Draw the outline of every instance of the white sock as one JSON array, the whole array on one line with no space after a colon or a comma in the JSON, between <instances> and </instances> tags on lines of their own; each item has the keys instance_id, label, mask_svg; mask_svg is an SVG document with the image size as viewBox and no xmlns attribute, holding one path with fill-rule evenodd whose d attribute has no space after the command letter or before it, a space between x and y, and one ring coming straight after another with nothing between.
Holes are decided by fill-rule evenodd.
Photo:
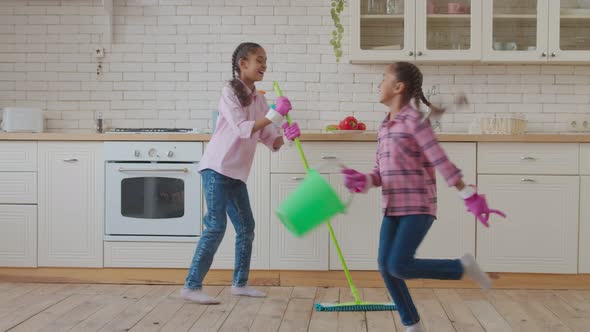
<instances>
[{"instance_id":1,"label":"white sock","mask_svg":"<svg viewBox=\"0 0 590 332\"><path fill-rule=\"evenodd\" d=\"M249 286L238 287L236 286L232 286L231 293L233 295L241 296L258 297L266 297L266 293L263 292L255 289Z\"/></svg>"},{"instance_id":2,"label":"white sock","mask_svg":"<svg viewBox=\"0 0 590 332\"><path fill-rule=\"evenodd\" d=\"M196 289L182 288L181 291L181 297L186 300L194 302L201 304L219 304L220 300L217 299L209 296L200 289Z\"/></svg>"},{"instance_id":3,"label":"white sock","mask_svg":"<svg viewBox=\"0 0 590 332\"><path fill-rule=\"evenodd\" d=\"M424 331L423 326L421 322L421 321L413 325L409 326L407 326L406 332L422 332Z\"/></svg>"},{"instance_id":4,"label":"white sock","mask_svg":"<svg viewBox=\"0 0 590 332\"><path fill-rule=\"evenodd\" d=\"M470 254L466 254L461 258L461 262L463 266L465 274L476 282L480 287L484 289L488 289L492 287L492 282L490 278L480 267L477 263L474 257Z\"/></svg>"}]
</instances>

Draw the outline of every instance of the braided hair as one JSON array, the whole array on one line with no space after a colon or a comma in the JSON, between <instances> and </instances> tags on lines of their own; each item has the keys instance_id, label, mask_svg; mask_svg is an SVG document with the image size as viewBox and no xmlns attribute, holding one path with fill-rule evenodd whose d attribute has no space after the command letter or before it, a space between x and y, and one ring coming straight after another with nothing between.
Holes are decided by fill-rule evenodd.
<instances>
[{"instance_id":1,"label":"braided hair","mask_svg":"<svg viewBox=\"0 0 590 332\"><path fill-rule=\"evenodd\" d=\"M243 107L248 106L252 101L251 96L244 85L240 80L240 72L241 74L239 63L241 59L247 59L248 55L255 52L257 50L262 48L259 44L250 42L246 42L240 44L234 51L232 57L232 78L229 82L230 86L236 95L240 103Z\"/></svg>"},{"instance_id":2,"label":"braided hair","mask_svg":"<svg viewBox=\"0 0 590 332\"><path fill-rule=\"evenodd\" d=\"M413 98L417 108L419 108L421 101L433 111L440 111L440 109L431 104L431 103L425 96L422 89L423 80L423 76L418 67L412 63L406 62L396 62L390 67L396 76L397 80L404 83L406 87L405 95L407 103Z\"/></svg>"}]
</instances>

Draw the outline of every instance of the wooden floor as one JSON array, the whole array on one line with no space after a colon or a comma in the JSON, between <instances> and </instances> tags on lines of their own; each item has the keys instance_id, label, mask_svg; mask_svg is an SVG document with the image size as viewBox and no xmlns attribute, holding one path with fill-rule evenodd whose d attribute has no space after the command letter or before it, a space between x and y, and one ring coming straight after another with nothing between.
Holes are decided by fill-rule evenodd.
<instances>
[{"instance_id":1,"label":"wooden floor","mask_svg":"<svg viewBox=\"0 0 590 332\"><path fill-rule=\"evenodd\" d=\"M396 312L369 312L335 313L315 312L312 305L317 302L351 301L351 295L347 288L286 287L259 287L269 293L269 297L261 299L231 297L228 287L218 286L206 287L207 293L221 297L223 304L215 306L204 306L186 302L179 298L179 286L159 285L116 285L0 283L0 331L22 332L45 331L168 331L173 332L196 331L367 331L404 331ZM453 289L411 289L427 331L445 332L450 331L590 331L590 290L496 290L488 291ZM364 288L360 294L368 301L387 301L386 289L381 288Z\"/></svg>"}]
</instances>

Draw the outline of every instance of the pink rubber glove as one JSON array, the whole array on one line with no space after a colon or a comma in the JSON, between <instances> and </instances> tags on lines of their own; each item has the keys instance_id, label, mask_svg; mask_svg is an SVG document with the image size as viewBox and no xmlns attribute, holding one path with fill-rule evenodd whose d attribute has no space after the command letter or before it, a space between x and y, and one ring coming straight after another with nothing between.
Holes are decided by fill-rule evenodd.
<instances>
[{"instance_id":1,"label":"pink rubber glove","mask_svg":"<svg viewBox=\"0 0 590 332\"><path fill-rule=\"evenodd\" d=\"M286 97L282 96L278 98L277 99L275 103L275 110L280 114L283 116L287 115L287 114L292 108L290 100Z\"/></svg>"},{"instance_id":2,"label":"pink rubber glove","mask_svg":"<svg viewBox=\"0 0 590 332\"><path fill-rule=\"evenodd\" d=\"M469 212L473 213L476 217L485 227L489 227L488 221L490 214L494 213L499 215L504 218L507 216L501 211L493 209L489 209L487 202L484 195L480 195L476 192L469 198L465 199L465 203Z\"/></svg>"},{"instance_id":3,"label":"pink rubber glove","mask_svg":"<svg viewBox=\"0 0 590 332\"><path fill-rule=\"evenodd\" d=\"M289 140L292 141L296 138L300 137L301 134L300 129L297 123L293 122L290 126L286 121L281 127L283 128L285 137Z\"/></svg>"},{"instance_id":4,"label":"pink rubber glove","mask_svg":"<svg viewBox=\"0 0 590 332\"><path fill-rule=\"evenodd\" d=\"M353 169L346 168L342 169L341 173L344 174L344 184L347 189L351 192L360 193L366 193L371 186L372 186L372 182L369 175L361 173Z\"/></svg>"}]
</instances>

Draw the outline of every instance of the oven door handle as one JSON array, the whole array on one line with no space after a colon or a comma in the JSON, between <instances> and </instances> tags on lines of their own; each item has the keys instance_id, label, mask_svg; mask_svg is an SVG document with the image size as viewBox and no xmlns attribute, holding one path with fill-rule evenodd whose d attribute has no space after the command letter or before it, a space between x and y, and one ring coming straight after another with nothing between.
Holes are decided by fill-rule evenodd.
<instances>
[{"instance_id":1,"label":"oven door handle","mask_svg":"<svg viewBox=\"0 0 590 332\"><path fill-rule=\"evenodd\" d=\"M150 169L130 168L123 168L121 167L117 170L120 172L179 172L188 173L190 169L186 168L166 168Z\"/></svg>"}]
</instances>

